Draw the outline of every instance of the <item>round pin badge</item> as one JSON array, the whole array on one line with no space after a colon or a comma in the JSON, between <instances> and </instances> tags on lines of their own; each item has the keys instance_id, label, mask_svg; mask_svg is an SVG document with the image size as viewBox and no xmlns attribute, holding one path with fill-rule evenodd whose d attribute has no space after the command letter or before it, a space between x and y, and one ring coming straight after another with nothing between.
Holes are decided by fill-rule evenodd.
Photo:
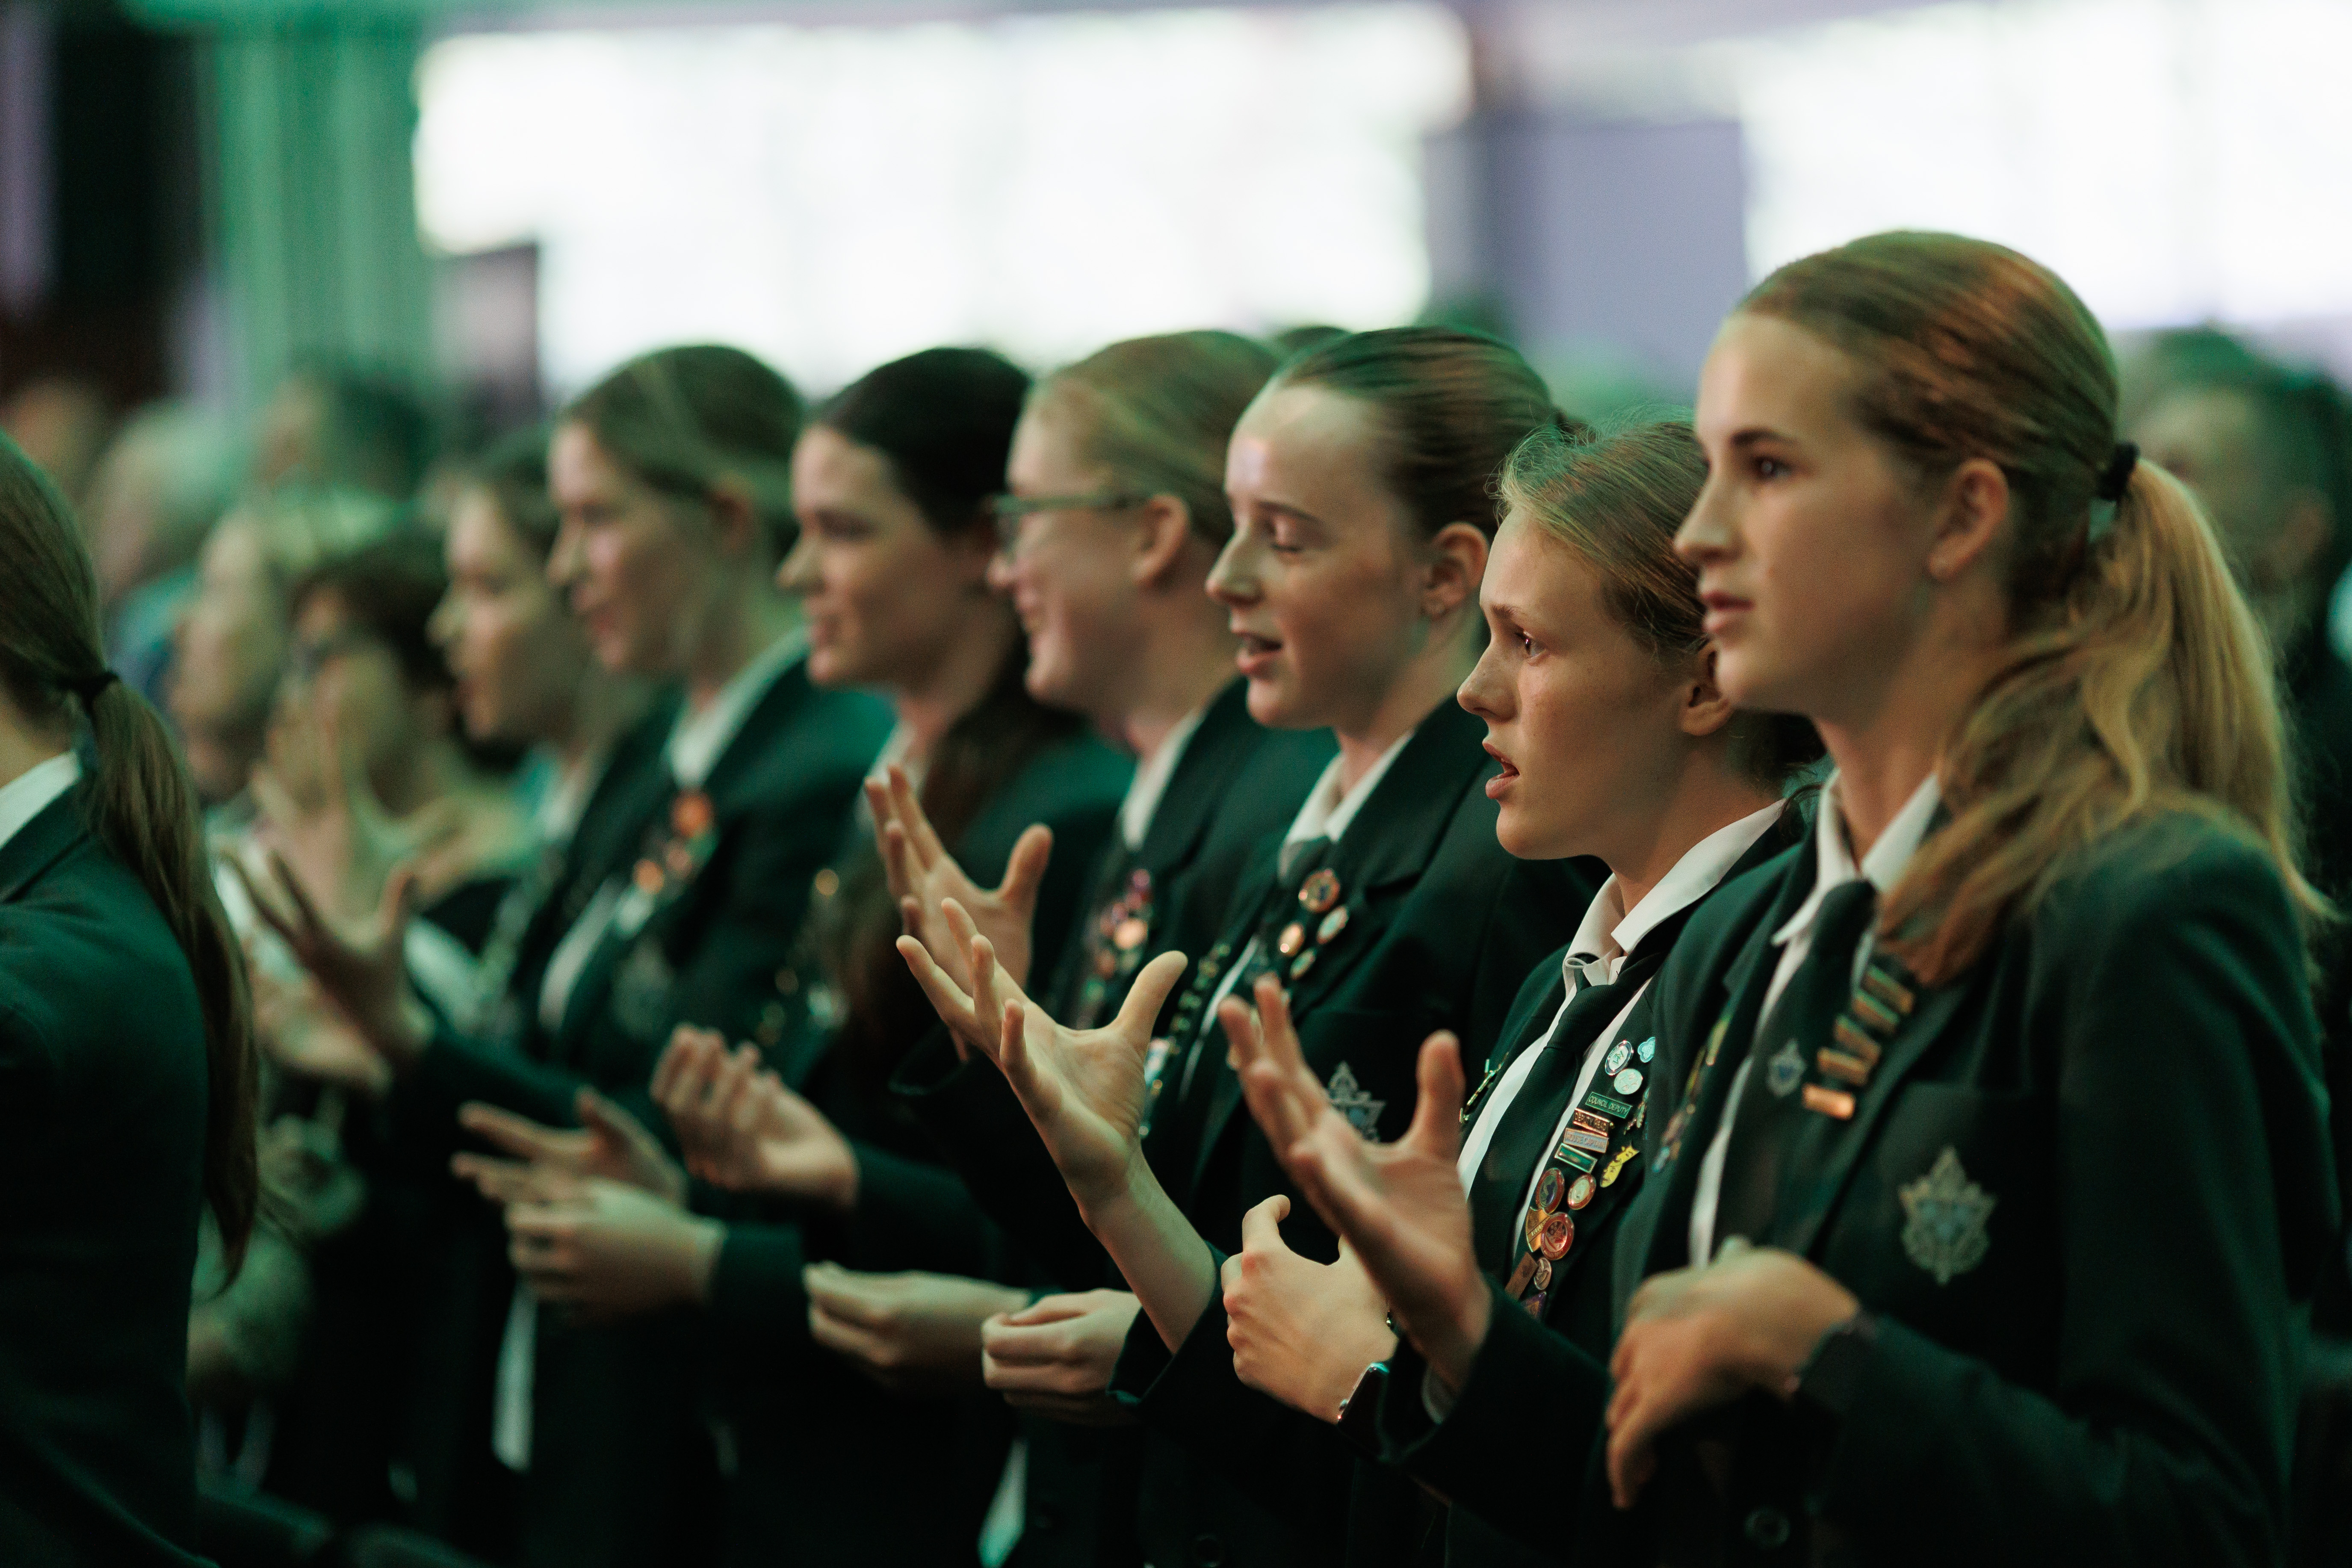
<instances>
[{"instance_id":1,"label":"round pin badge","mask_svg":"<svg viewBox=\"0 0 2352 1568\"><path fill-rule=\"evenodd\" d=\"M1547 1169L1537 1187L1536 1205L1546 1211L1558 1209L1565 1180L1563 1174L1558 1168Z\"/></svg>"},{"instance_id":2,"label":"round pin badge","mask_svg":"<svg viewBox=\"0 0 2352 1568\"><path fill-rule=\"evenodd\" d=\"M1606 1072L1613 1075L1625 1067L1632 1058L1632 1047L1628 1043L1621 1041L1610 1049L1603 1060L1603 1068Z\"/></svg>"},{"instance_id":3,"label":"round pin badge","mask_svg":"<svg viewBox=\"0 0 2352 1568\"><path fill-rule=\"evenodd\" d=\"M1620 1095L1630 1096L1639 1092L1644 1080L1643 1072L1637 1068L1628 1067L1615 1074L1612 1084Z\"/></svg>"},{"instance_id":4,"label":"round pin badge","mask_svg":"<svg viewBox=\"0 0 2352 1568\"><path fill-rule=\"evenodd\" d=\"M1560 1212L1552 1215L1543 1223L1538 1249L1546 1258L1556 1260L1565 1255L1573 1243L1575 1233L1574 1222L1570 1213Z\"/></svg>"},{"instance_id":5,"label":"round pin badge","mask_svg":"<svg viewBox=\"0 0 2352 1568\"><path fill-rule=\"evenodd\" d=\"M1305 928L1300 922L1293 921L1286 925L1278 935L1276 943L1276 952L1286 959L1297 955L1305 944L1306 936Z\"/></svg>"},{"instance_id":6,"label":"round pin badge","mask_svg":"<svg viewBox=\"0 0 2352 1568\"><path fill-rule=\"evenodd\" d=\"M1141 919L1130 916L1119 922L1112 933L1112 943L1121 951L1130 951L1142 945L1149 934L1149 925Z\"/></svg>"},{"instance_id":7,"label":"round pin badge","mask_svg":"<svg viewBox=\"0 0 2352 1568\"><path fill-rule=\"evenodd\" d=\"M1319 915L1328 911L1339 900L1341 885L1338 875L1327 867L1317 870L1305 879L1298 893L1298 902L1311 912Z\"/></svg>"},{"instance_id":8,"label":"round pin badge","mask_svg":"<svg viewBox=\"0 0 2352 1568\"><path fill-rule=\"evenodd\" d=\"M1318 943L1328 943L1343 931L1349 922L1349 912L1345 906L1334 909L1325 915L1318 928L1317 938Z\"/></svg>"},{"instance_id":9,"label":"round pin badge","mask_svg":"<svg viewBox=\"0 0 2352 1568\"><path fill-rule=\"evenodd\" d=\"M1539 1291L1548 1290L1552 1276L1552 1263L1549 1258L1538 1258L1533 1276L1533 1283L1536 1289Z\"/></svg>"},{"instance_id":10,"label":"round pin badge","mask_svg":"<svg viewBox=\"0 0 2352 1568\"><path fill-rule=\"evenodd\" d=\"M1293 961L1288 973L1293 981L1302 977L1313 967L1317 955L1314 949L1300 952Z\"/></svg>"},{"instance_id":11,"label":"round pin badge","mask_svg":"<svg viewBox=\"0 0 2352 1568\"><path fill-rule=\"evenodd\" d=\"M1598 1185L1591 1173L1580 1174L1569 1186L1565 1195L1567 1207L1572 1210L1580 1210L1588 1205L1595 1194Z\"/></svg>"}]
</instances>

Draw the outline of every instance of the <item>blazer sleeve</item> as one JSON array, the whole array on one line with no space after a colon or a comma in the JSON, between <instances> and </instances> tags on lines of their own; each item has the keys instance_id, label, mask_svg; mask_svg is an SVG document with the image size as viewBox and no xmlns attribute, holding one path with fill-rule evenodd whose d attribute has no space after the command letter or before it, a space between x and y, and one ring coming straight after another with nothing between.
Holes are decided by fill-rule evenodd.
<instances>
[{"instance_id":1,"label":"blazer sleeve","mask_svg":"<svg viewBox=\"0 0 2352 1568\"><path fill-rule=\"evenodd\" d=\"M2061 1318L2051 1392L2025 1387L1894 1321L1884 1321L1819 1476L1816 1509L1852 1537L1862 1559L1925 1564L2042 1562L2084 1568L2201 1568L2281 1561L2299 1354L2296 1310L2334 1217L2315 1077L2302 942L2280 879L2256 853L2205 829L2200 845L2163 869L2116 868L2035 918L2044 1016L2026 1016L2056 1055L2053 1201L2059 1276L2047 1285Z\"/></svg>"},{"instance_id":2,"label":"blazer sleeve","mask_svg":"<svg viewBox=\"0 0 2352 1568\"><path fill-rule=\"evenodd\" d=\"M1530 1318L1489 1281L1491 1327L1463 1387L1440 1419L1433 1416L1425 1396L1429 1363L1406 1342L1401 1342L1381 1393L1377 1421L1381 1459L1529 1546L1553 1552L1575 1535L1575 1510L1584 1496L1583 1479L1601 1438L1611 1384L1606 1369L1569 1339Z\"/></svg>"},{"instance_id":3,"label":"blazer sleeve","mask_svg":"<svg viewBox=\"0 0 2352 1568\"><path fill-rule=\"evenodd\" d=\"M1345 1536L1353 1468L1360 1452L1336 1428L1244 1384L1234 1372L1222 1290L1214 1290L1184 1343L1170 1352L1146 1314L1138 1314L1113 1373L1109 1392L1150 1426L1175 1439L1197 1458L1221 1472L1259 1504L1304 1532L1336 1540ZM1214 1264L1221 1272L1227 1255L1212 1247Z\"/></svg>"}]
</instances>

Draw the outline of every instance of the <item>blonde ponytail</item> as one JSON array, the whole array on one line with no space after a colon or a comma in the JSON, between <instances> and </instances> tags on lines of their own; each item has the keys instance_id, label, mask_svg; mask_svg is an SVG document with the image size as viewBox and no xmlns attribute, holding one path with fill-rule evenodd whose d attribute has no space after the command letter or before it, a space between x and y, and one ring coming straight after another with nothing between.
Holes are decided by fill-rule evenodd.
<instances>
[{"instance_id":1,"label":"blonde ponytail","mask_svg":"<svg viewBox=\"0 0 2352 1568\"><path fill-rule=\"evenodd\" d=\"M2079 298L2048 268L2000 246L1950 235L1890 232L1790 263L1759 284L1739 309L1789 321L1848 352L1859 372L1850 395L1857 418L1928 487L1972 458L1997 462L2011 488L2007 574L2012 637L2007 658L1945 747L1937 774L1950 822L1927 841L1880 911L1880 939L1931 984L1965 970L2007 921L2022 918L2093 844L2134 819L2171 811L2200 815L2263 847L2299 905L2316 920L2327 907L2298 873L2282 724L2265 645L2195 500L2153 463L2116 464L2117 375L2105 336Z\"/></svg>"}]
</instances>

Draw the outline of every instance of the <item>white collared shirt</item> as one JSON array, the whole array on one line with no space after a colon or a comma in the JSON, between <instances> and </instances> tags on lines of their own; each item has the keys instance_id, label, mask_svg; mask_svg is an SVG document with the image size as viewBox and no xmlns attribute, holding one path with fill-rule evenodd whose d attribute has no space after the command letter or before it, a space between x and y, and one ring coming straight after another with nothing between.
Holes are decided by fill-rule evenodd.
<instances>
[{"instance_id":1,"label":"white collared shirt","mask_svg":"<svg viewBox=\"0 0 2352 1568\"><path fill-rule=\"evenodd\" d=\"M1814 886L1804 903L1770 938L1781 953L1758 1016L1759 1027L1810 953L1819 912L1830 890L1865 877L1883 897L1901 879L1940 806L1939 784L1932 772L1901 808L1857 865L1845 827L1834 773L1824 789L1814 833L1817 866ZM1689 1221L1689 1258L1696 1266L1711 1258L1722 1177L1735 1118L1756 1052L1753 1040L1728 1089L1724 1115L1704 1157L1696 1184ZM1858 979L1874 947L1872 934L1865 932L1853 959L1853 975Z\"/></svg>"},{"instance_id":2,"label":"white collared shirt","mask_svg":"<svg viewBox=\"0 0 2352 1568\"><path fill-rule=\"evenodd\" d=\"M1118 815L1122 844L1130 853L1140 847L1186 747L1202 721L1210 704L1205 702L1179 720L1152 752L1139 758Z\"/></svg>"},{"instance_id":3,"label":"white collared shirt","mask_svg":"<svg viewBox=\"0 0 2352 1568\"><path fill-rule=\"evenodd\" d=\"M78 783L81 775L79 761L71 749L38 763L0 789L0 847L4 847L22 829Z\"/></svg>"},{"instance_id":4,"label":"white collared shirt","mask_svg":"<svg viewBox=\"0 0 2352 1568\"><path fill-rule=\"evenodd\" d=\"M1714 831L1686 850L1664 878L1628 911L1622 908L1622 886L1613 874L1594 897L1562 962L1565 996L1542 1040L1513 1059L1480 1110L1463 1145L1457 1169L1466 1192L1503 1120L1583 986L1613 983L1630 954L1651 931L1703 899L1779 820L1784 806L1777 802ZM1565 1133L1570 1111L1583 1099L1605 1051L1646 989L1646 983L1586 1047L1580 1073L1548 1148L1555 1146ZM1540 1165L1528 1173L1520 1218L1540 1173Z\"/></svg>"}]
</instances>

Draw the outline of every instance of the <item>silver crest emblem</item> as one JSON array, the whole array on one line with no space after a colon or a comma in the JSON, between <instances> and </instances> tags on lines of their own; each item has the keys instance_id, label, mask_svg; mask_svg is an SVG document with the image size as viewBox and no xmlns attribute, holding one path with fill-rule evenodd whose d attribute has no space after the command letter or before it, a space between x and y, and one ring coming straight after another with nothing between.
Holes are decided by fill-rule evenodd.
<instances>
[{"instance_id":1,"label":"silver crest emblem","mask_svg":"<svg viewBox=\"0 0 2352 1568\"><path fill-rule=\"evenodd\" d=\"M1926 1175L1897 1189L1906 1218L1900 1238L1907 1258L1942 1285L1979 1266L1989 1249L1988 1223L1998 1200L1968 1179L1955 1149L1948 1144Z\"/></svg>"},{"instance_id":2,"label":"silver crest emblem","mask_svg":"<svg viewBox=\"0 0 2352 1568\"><path fill-rule=\"evenodd\" d=\"M1385 1101L1366 1093L1349 1065L1342 1061L1336 1069L1327 1086L1327 1092L1332 1104L1364 1138L1370 1139L1375 1136L1380 1115L1385 1107Z\"/></svg>"},{"instance_id":3,"label":"silver crest emblem","mask_svg":"<svg viewBox=\"0 0 2352 1568\"><path fill-rule=\"evenodd\" d=\"M1806 1064L1795 1040L1791 1037L1766 1064L1768 1089L1776 1097L1784 1099L1798 1088L1805 1074Z\"/></svg>"}]
</instances>

